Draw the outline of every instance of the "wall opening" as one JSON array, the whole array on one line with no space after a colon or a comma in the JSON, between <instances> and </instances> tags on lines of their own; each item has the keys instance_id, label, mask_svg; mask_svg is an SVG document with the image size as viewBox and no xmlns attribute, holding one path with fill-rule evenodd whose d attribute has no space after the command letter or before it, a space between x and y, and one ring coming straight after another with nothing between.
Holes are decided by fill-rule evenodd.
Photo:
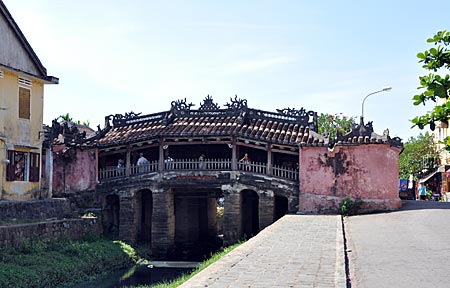
<instances>
[{"instance_id":1,"label":"wall opening","mask_svg":"<svg viewBox=\"0 0 450 288\"><path fill-rule=\"evenodd\" d=\"M275 196L275 210L274 221L276 221L282 217L287 213L288 209L288 198L283 196Z\"/></svg>"},{"instance_id":2,"label":"wall opening","mask_svg":"<svg viewBox=\"0 0 450 288\"><path fill-rule=\"evenodd\" d=\"M192 188L174 190L175 227L175 246L176 246L174 258L185 260L192 260L201 261L212 252L216 251L223 245L218 234L217 208L218 198L218 193L216 189L206 190L200 190Z\"/></svg>"},{"instance_id":3,"label":"wall opening","mask_svg":"<svg viewBox=\"0 0 450 288\"><path fill-rule=\"evenodd\" d=\"M255 191L251 190L244 190L240 192L241 222L241 237L247 239L248 239L255 235L259 232L259 196Z\"/></svg>"},{"instance_id":4,"label":"wall opening","mask_svg":"<svg viewBox=\"0 0 450 288\"><path fill-rule=\"evenodd\" d=\"M153 202L152 191L147 189L142 189L144 190L139 190L136 194L137 206L138 228L137 240L142 241L151 241L152 228L153 206Z\"/></svg>"},{"instance_id":5,"label":"wall opening","mask_svg":"<svg viewBox=\"0 0 450 288\"><path fill-rule=\"evenodd\" d=\"M118 194L106 195L103 213L103 218L104 230L107 235L114 237L119 237L119 220L120 204L120 200Z\"/></svg>"}]
</instances>

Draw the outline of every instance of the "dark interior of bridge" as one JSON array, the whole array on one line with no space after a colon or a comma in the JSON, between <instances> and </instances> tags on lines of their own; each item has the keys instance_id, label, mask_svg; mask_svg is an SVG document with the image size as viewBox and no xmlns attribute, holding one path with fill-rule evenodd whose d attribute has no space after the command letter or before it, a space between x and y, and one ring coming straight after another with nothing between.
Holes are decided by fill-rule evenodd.
<instances>
[{"instance_id":1,"label":"dark interior of bridge","mask_svg":"<svg viewBox=\"0 0 450 288\"><path fill-rule=\"evenodd\" d=\"M212 253L218 251L223 245L221 233L223 229L224 201L227 201L222 192L219 188L201 188L186 187L184 188L172 188L173 195L174 237L174 246L166 260L179 260L202 261ZM260 198L257 192L247 189L239 192L239 204L240 239L249 239L260 232ZM135 193L135 207L137 240L147 243L150 250L152 238L153 204L152 190L143 189ZM120 203L118 195L107 195L104 204L104 215L105 233L115 238L118 237L119 227ZM288 212L288 199L283 196L274 196L273 201L273 221L277 220Z\"/></svg>"}]
</instances>

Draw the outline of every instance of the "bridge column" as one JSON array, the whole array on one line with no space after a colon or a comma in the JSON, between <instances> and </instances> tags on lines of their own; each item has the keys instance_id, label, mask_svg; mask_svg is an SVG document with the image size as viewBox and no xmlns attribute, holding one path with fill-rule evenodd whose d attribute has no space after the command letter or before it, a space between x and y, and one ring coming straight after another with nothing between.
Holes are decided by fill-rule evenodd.
<instances>
[{"instance_id":1,"label":"bridge column","mask_svg":"<svg viewBox=\"0 0 450 288\"><path fill-rule=\"evenodd\" d=\"M217 219L217 199L215 198L209 198L207 201L207 210L208 230L208 235L210 235L217 236L218 232Z\"/></svg>"},{"instance_id":2,"label":"bridge column","mask_svg":"<svg viewBox=\"0 0 450 288\"><path fill-rule=\"evenodd\" d=\"M274 222L274 211L275 207L274 203L275 199L272 191L265 191L265 192L259 193L259 229L260 231L270 225Z\"/></svg>"},{"instance_id":3,"label":"bridge column","mask_svg":"<svg viewBox=\"0 0 450 288\"><path fill-rule=\"evenodd\" d=\"M136 218L135 214L137 209L136 204L136 200L128 190L127 192L122 192L119 197L120 201L119 219L119 238L124 241L131 243L136 242L138 223L136 222Z\"/></svg>"},{"instance_id":4,"label":"bridge column","mask_svg":"<svg viewBox=\"0 0 450 288\"><path fill-rule=\"evenodd\" d=\"M241 236L241 232L240 197L239 191L237 191L228 185L224 185L222 188L224 196L224 206L223 225L224 245L227 246L237 243Z\"/></svg>"},{"instance_id":5,"label":"bridge column","mask_svg":"<svg viewBox=\"0 0 450 288\"><path fill-rule=\"evenodd\" d=\"M153 194L153 203L152 236L152 243L151 248L153 257L156 259L166 258L175 245L175 225L174 202L174 198L173 191L169 188L164 188L156 189L152 188Z\"/></svg>"},{"instance_id":6,"label":"bridge column","mask_svg":"<svg viewBox=\"0 0 450 288\"><path fill-rule=\"evenodd\" d=\"M269 175L272 175L272 146L273 145L269 144L267 152L267 167L266 165L267 172L265 172Z\"/></svg>"},{"instance_id":7,"label":"bridge column","mask_svg":"<svg viewBox=\"0 0 450 288\"><path fill-rule=\"evenodd\" d=\"M236 139L237 138L233 137L232 142L232 151L231 168L234 171L238 170L237 169L237 152Z\"/></svg>"},{"instance_id":8,"label":"bridge column","mask_svg":"<svg viewBox=\"0 0 450 288\"><path fill-rule=\"evenodd\" d=\"M131 162L131 148L129 144L127 147L126 157L126 161L125 166L126 167L125 171L127 178L130 174Z\"/></svg>"},{"instance_id":9,"label":"bridge column","mask_svg":"<svg viewBox=\"0 0 450 288\"><path fill-rule=\"evenodd\" d=\"M164 151L162 138L160 139L159 150L159 161L158 159L159 163L158 168L159 171L163 171L165 167L164 166Z\"/></svg>"}]
</instances>

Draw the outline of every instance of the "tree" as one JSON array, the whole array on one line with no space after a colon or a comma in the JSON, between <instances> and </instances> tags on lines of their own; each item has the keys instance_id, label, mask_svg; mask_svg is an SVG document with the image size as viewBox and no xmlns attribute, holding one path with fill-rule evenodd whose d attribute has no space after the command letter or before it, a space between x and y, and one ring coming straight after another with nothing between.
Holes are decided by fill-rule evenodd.
<instances>
[{"instance_id":1,"label":"tree","mask_svg":"<svg viewBox=\"0 0 450 288\"><path fill-rule=\"evenodd\" d=\"M330 133L330 138L335 140L337 132L342 135L343 135L351 131L354 125L356 125L355 121L356 117L348 117L341 114L343 113L333 115L329 114L325 114L321 113L318 118L318 134Z\"/></svg>"},{"instance_id":2,"label":"tree","mask_svg":"<svg viewBox=\"0 0 450 288\"><path fill-rule=\"evenodd\" d=\"M420 133L417 137L410 137L404 145L404 149L399 158L399 176L403 179L408 179L409 175L413 174L416 180L428 174L437 168L439 155L435 151L432 135L427 132L424 134Z\"/></svg>"},{"instance_id":3,"label":"tree","mask_svg":"<svg viewBox=\"0 0 450 288\"><path fill-rule=\"evenodd\" d=\"M421 129L429 125L431 130L434 131L436 122L440 121L448 125L448 120L450 116L450 103L448 100L450 96L450 75L443 76L445 70L450 70L450 50L448 46L450 45L450 32L445 30L437 32L432 38L427 39L427 43L434 43L434 47L417 54L419 59L419 63L423 63L423 68L430 71L434 72L424 76L419 77L420 81L420 85L417 89L424 89L423 92L413 97L414 105L426 104L429 101L437 102L439 98L443 99L443 104L436 105L431 112L421 116L418 116L411 120L413 124ZM450 150L450 137L447 137L444 141L448 150Z\"/></svg>"},{"instance_id":4,"label":"tree","mask_svg":"<svg viewBox=\"0 0 450 288\"><path fill-rule=\"evenodd\" d=\"M68 122L73 122L73 118L68 114L70 113L65 113L67 114L61 115L57 118L60 118L65 121Z\"/></svg>"},{"instance_id":5,"label":"tree","mask_svg":"<svg viewBox=\"0 0 450 288\"><path fill-rule=\"evenodd\" d=\"M67 114L61 115L56 119L62 119L63 121L75 123L81 125L88 126L89 128L90 123L89 121L85 121L81 122L80 120L76 120L76 121L71 117L69 113L65 113Z\"/></svg>"}]
</instances>

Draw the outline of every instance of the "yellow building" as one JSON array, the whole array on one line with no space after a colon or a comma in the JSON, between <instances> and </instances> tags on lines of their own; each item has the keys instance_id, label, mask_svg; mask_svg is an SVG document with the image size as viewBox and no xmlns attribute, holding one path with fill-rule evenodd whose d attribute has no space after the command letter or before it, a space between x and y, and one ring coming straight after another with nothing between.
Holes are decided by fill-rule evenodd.
<instances>
[{"instance_id":1,"label":"yellow building","mask_svg":"<svg viewBox=\"0 0 450 288\"><path fill-rule=\"evenodd\" d=\"M450 165L450 153L445 149L446 145L443 143L446 137L450 136L449 130L448 128L448 124L439 121L439 122L436 123L436 127L434 133L433 133L436 152L440 155L439 156L440 165ZM437 101L437 105L441 105L445 103L447 99L438 98Z\"/></svg>"},{"instance_id":2,"label":"yellow building","mask_svg":"<svg viewBox=\"0 0 450 288\"><path fill-rule=\"evenodd\" d=\"M51 76L47 76L47 72L11 15L2 1L0 0L0 200L15 199L32 199L40 196L41 163L43 114L44 84L58 84L58 78Z\"/></svg>"}]
</instances>

